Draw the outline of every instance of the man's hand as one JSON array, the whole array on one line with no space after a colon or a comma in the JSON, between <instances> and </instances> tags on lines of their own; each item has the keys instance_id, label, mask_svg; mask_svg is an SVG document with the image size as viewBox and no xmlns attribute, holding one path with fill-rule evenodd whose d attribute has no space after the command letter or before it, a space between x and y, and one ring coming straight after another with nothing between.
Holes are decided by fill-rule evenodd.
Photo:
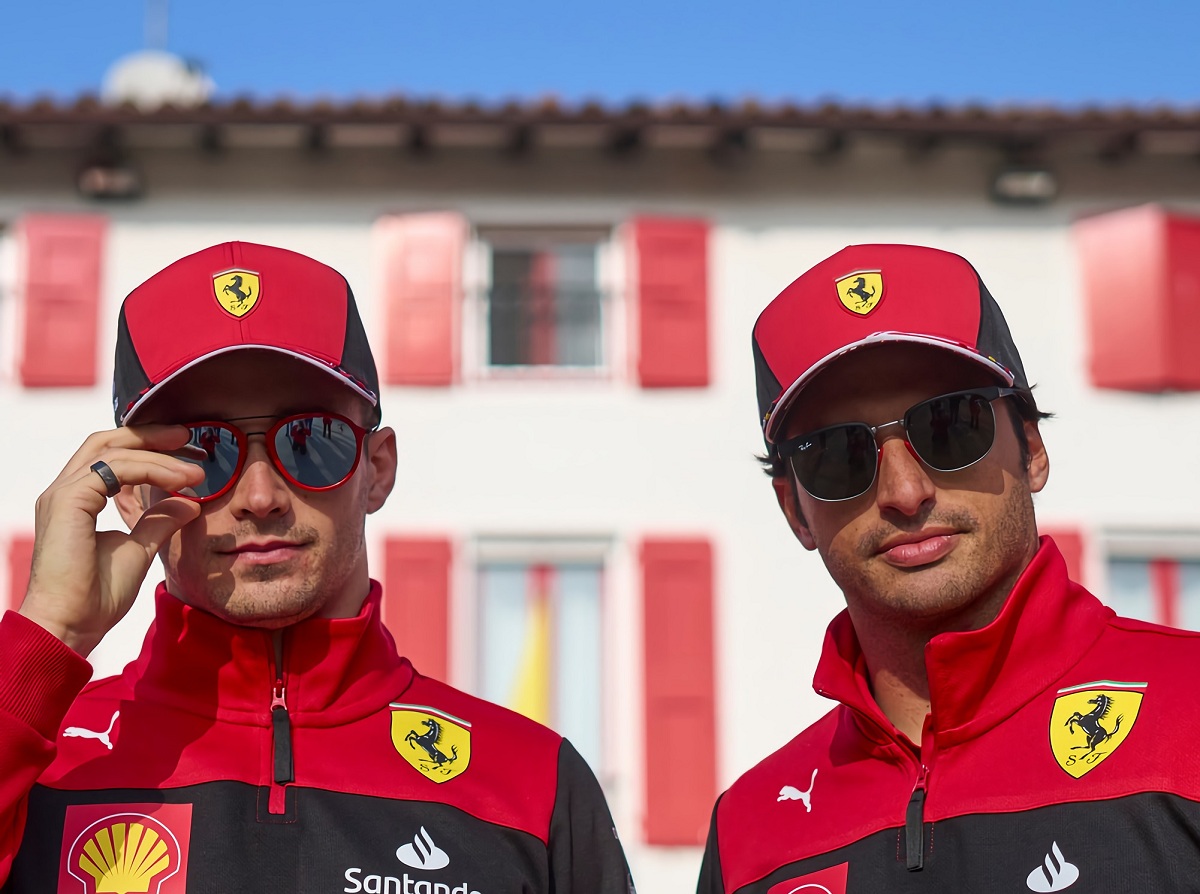
<instances>
[{"instance_id":1,"label":"man's hand","mask_svg":"<svg viewBox=\"0 0 1200 894\"><path fill-rule=\"evenodd\" d=\"M144 425L91 434L36 503L35 540L29 588L19 612L49 631L85 657L129 610L160 546L184 525L200 516L200 505L184 498L168 497L145 509L130 533L96 530L97 517L107 502L105 482L89 467L99 459L107 463L125 488L147 485L166 491L179 491L202 481L203 469L167 454L185 447L190 436L185 426Z\"/></svg>"}]
</instances>

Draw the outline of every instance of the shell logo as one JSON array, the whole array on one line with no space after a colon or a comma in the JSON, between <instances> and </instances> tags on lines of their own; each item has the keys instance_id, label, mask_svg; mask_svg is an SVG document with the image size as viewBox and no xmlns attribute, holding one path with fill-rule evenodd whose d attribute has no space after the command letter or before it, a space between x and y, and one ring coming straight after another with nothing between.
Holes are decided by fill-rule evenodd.
<instances>
[{"instance_id":1,"label":"shell logo","mask_svg":"<svg viewBox=\"0 0 1200 894\"><path fill-rule=\"evenodd\" d=\"M183 862L180 844L173 832L163 823L148 815L137 813L110 814L95 821L81 831L71 846L67 856L67 872L84 885L85 894L161 894L163 883L179 872Z\"/></svg>"},{"instance_id":2,"label":"shell logo","mask_svg":"<svg viewBox=\"0 0 1200 894\"><path fill-rule=\"evenodd\" d=\"M775 884L768 890L767 894L847 894L848 863L843 863L802 876Z\"/></svg>"}]
</instances>

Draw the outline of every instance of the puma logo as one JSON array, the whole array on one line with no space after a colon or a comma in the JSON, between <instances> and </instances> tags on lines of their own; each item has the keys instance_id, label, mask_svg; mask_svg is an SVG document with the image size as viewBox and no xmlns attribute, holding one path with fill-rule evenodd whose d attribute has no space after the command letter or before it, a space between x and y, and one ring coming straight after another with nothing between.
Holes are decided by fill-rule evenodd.
<instances>
[{"instance_id":1,"label":"puma logo","mask_svg":"<svg viewBox=\"0 0 1200 894\"><path fill-rule=\"evenodd\" d=\"M799 800L803 802L807 812L811 812L811 796L814 786L818 771L815 767L812 775L809 788L805 791L801 791L793 786L787 785L782 787L777 798L777 802L788 800Z\"/></svg>"},{"instance_id":2,"label":"puma logo","mask_svg":"<svg viewBox=\"0 0 1200 894\"><path fill-rule=\"evenodd\" d=\"M110 752L113 748L110 735L119 716L119 710L113 714L107 729L103 731L95 731L80 727L69 727L65 729L63 733L64 737L75 737L95 739L103 743Z\"/></svg>"}]
</instances>

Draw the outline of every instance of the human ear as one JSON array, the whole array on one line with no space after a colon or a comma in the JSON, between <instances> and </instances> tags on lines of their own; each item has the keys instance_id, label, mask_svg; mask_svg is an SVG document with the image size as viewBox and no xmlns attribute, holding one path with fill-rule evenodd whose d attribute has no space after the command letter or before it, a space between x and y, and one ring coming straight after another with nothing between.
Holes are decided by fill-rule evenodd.
<instances>
[{"instance_id":1,"label":"human ear","mask_svg":"<svg viewBox=\"0 0 1200 894\"><path fill-rule=\"evenodd\" d=\"M1049 471L1049 463L1048 454L1038 426L1037 421L1023 421L1023 427L1028 447L1028 455L1027 474L1030 492L1037 493L1043 489L1048 479Z\"/></svg>"},{"instance_id":2,"label":"human ear","mask_svg":"<svg viewBox=\"0 0 1200 894\"><path fill-rule=\"evenodd\" d=\"M394 487L398 462L395 432L388 426L366 435L370 442L364 445L364 459L367 464L370 477L367 493L367 513L373 513L382 507Z\"/></svg>"},{"instance_id":3,"label":"human ear","mask_svg":"<svg viewBox=\"0 0 1200 894\"><path fill-rule=\"evenodd\" d=\"M781 510L794 534L807 551L816 549L816 542L808 526L799 503L799 499L795 484L789 474L772 478L772 484Z\"/></svg>"}]
</instances>

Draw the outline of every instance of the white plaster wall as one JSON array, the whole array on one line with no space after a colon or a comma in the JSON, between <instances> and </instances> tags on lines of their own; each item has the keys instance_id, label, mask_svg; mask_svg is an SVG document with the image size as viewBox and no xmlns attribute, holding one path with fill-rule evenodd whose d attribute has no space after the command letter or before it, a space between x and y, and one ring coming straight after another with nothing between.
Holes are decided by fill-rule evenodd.
<instances>
[{"instance_id":1,"label":"white plaster wall","mask_svg":"<svg viewBox=\"0 0 1200 894\"><path fill-rule=\"evenodd\" d=\"M385 532L447 532L466 543L476 535L604 535L613 537L606 641L608 730L605 781L639 886L650 893L691 890L699 864L699 850L650 848L641 844L641 712L636 540L645 533L706 534L716 543L719 773L722 787L829 708L809 686L825 626L843 603L815 556L803 553L778 514L770 487L752 457L760 449L748 333L761 307L805 268L850 242L895 241L931 244L962 253L974 263L1005 312L1042 404L1059 415L1044 426L1053 464L1050 486L1038 500L1038 517L1096 528L1139 525L1200 531L1200 465L1189 460L1200 435L1200 397L1105 394L1086 383L1080 278L1067 224L1081 210L1165 197L1172 178L1152 170L1133 186L1092 171L1081 190L1048 209L1022 211L988 206L967 162L947 161L947 172L907 171L869 158L832 174L798 170L773 191L769 171L751 171L723 187L697 174L697 193L665 191L649 182L615 191L552 184L525 190L488 181L476 193L430 175L436 186L347 184L302 192L303 177L283 171L275 185L241 193L220 185L169 182L143 204L113 207L106 259L100 382L89 390L26 391L13 381L13 294L0 294L0 417L10 421L0 442L0 467L9 471L0 502L0 538L32 528L32 503L88 432L110 426L111 339L120 298L153 271L205 245L233 238L278 244L316 256L341 270L351 281L380 354L377 264L369 235L377 215L400 208L458 207L476 222L622 221L636 210L703 214L712 220L712 386L704 390L641 391L622 373L604 382L473 382L447 389L386 389L383 417L399 434L400 473L392 499L370 523L376 545ZM150 616L145 598L93 655L98 674L112 673L134 653ZM0 220L31 208L82 209L77 200L34 179L27 189L11 182L0 196ZM469 658L458 643L452 661L459 685L468 684ZM1138 449L1143 437L1162 437L1162 447L1149 457ZM463 616L467 576L460 568L456 615ZM1187 194L1200 195L1191 174Z\"/></svg>"}]
</instances>

